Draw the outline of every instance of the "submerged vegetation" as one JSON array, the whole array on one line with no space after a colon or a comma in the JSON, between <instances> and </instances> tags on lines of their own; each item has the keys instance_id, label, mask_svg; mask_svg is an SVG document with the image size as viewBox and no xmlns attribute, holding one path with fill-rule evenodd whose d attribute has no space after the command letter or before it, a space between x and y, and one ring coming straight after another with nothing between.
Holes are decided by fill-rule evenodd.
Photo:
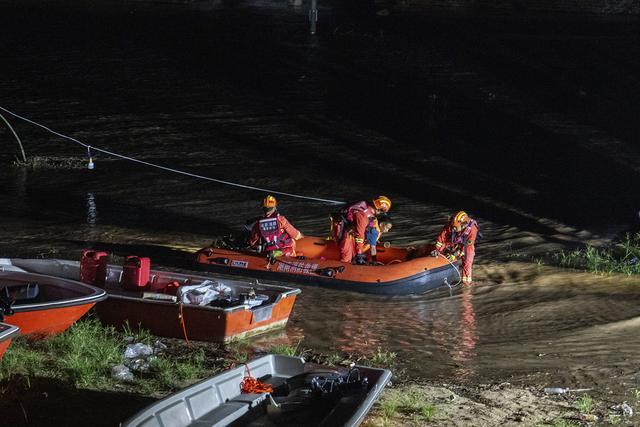
<instances>
[{"instance_id":1,"label":"submerged vegetation","mask_svg":"<svg viewBox=\"0 0 640 427\"><path fill-rule=\"evenodd\" d=\"M12 163L13 167L31 169L82 169L87 167L87 159L80 157L41 156L32 156L22 160L17 159Z\"/></svg>"},{"instance_id":2,"label":"submerged vegetation","mask_svg":"<svg viewBox=\"0 0 640 427\"><path fill-rule=\"evenodd\" d=\"M623 273L629 275L636 274L640 274L640 232L633 234L626 234L624 238L619 241L602 248L598 248L591 246L581 249L559 253L556 257L561 266L571 268L584 269L591 272L600 274L617 273Z\"/></svg>"}]
</instances>

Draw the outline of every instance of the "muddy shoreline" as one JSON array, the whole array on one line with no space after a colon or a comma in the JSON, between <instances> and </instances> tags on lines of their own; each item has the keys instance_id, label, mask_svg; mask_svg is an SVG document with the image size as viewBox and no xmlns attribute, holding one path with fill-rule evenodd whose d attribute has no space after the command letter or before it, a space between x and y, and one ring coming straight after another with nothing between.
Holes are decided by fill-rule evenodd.
<instances>
[{"instance_id":1,"label":"muddy shoreline","mask_svg":"<svg viewBox=\"0 0 640 427\"><path fill-rule=\"evenodd\" d=\"M640 372L636 363L637 343L631 338L636 330L637 317L614 324L599 316L591 320L588 314L578 309L582 316L581 326L564 333L559 329L545 338L537 333L529 338L527 318L533 319L535 311L525 310L525 315L513 321L520 338L510 338L504 324L499 325L500 334L492 338L486 330L470 328L469 318L463 317L462 345L454 348L448 359L420 352L407 361L403 352L385 362L395 375L392 382L365 422L366 426L406 425L485 426L518 425L578 425L584 421L597 419L606 424L635 425L637 416L624 416L616 406L626 402L635 410L640 403ZM48 426L52 417L66 425L116 425L167 392L144 395L125 385L106 390L78 389L63 380L36 376L32 378L18 377L2 383L1 410L4 418L13 425ZM583 292L591 285L610 293L638 288L640 279L623 275L602 276L542 265L514 262L508 266L478 265L478 284L469 288L477 302L483 295L500 299L500 293L513 287L519 290L508 294L512 302L539 289L562 282L571 289L571 283L579 283ZM370 351L379 344L369 343L359 351L326 353L326 348L314 348L312 335L306 335L300 346L301 354L309 360L345 364L352 362L369 364ZM259 354L275 343L289 343L296 339L294 331L300 327L293 318L287 332L259 337L235 353ZM221 369L233 362L234 357L215 344L195 343L197 347L206 349L210 359ZM543 390L548 387L591 389L585 392L548 395ZM190 351L181 340L166 340L176 352ZM475 305L478 327L488 320L479 305ZM585 395L590 399L588 410L578 408ZM517 274L527 277L528 288L523 288ZM537 300L538 317L548 315ZM571 318L571 310L566 308L559 315ZM515 307L507 307L505 313L516 313ZM495 354L496 340L504 341ZM447 299L465 298L464 288L461 294ZM619 346L624 338L635 342ZM409 404L405 396L412 396ZM297 305L294 310L305 310ZM497 312L490 317L502 316ZM425 404L429 409L425 417Z\"/></svg>"}]
</instances>

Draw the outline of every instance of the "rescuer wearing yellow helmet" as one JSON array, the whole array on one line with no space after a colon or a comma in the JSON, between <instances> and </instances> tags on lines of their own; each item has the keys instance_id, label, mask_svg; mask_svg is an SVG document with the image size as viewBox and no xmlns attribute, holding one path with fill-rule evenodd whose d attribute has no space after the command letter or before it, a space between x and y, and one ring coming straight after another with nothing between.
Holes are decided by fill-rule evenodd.
<instances>
[{"instance_id":1,"label":"rescuer wearing yellow helmet","mask_svg":"<svg viewBox=\"0 0 640 427\"><path fill-rule=\"evenodd\" d=\"M463 283L468 284L472 283L472 267L475 254L475 244L479 231L477 222L473 219L464 211L457 211L449 220L438 235L435 245L435 250L431 251L431 256L446 255L448 260L455 263L459 258L462 262L462 271L461 278Z\"/></svg>"},{"instance_id":2,"label":"rescuer wearing yellow helmet","mask_svg":"<svg viewBox=\"0 0 640 427\"><path fill-rule=\"evenodd\" d=\"M391 208L391 200L385 196L378 196L370 202L362 201L350 204L331 216L331 233L332 237L337 243L339 247L342 262L352 262L359 265L366 265L367 261L364 249L366 231L373 223L377 216L383 213L387 213Z\"/></svg>"},{"instance_id":3,"label":"rescuer wearing yellow helmet","mask_svg":"<svg viewBox=\"0 0 640 427\"><path fill-rule=\"evenodd\" d=\"M277 208L278 203L275 197L271 195L267 195L263 200L262 204L264 215L257 218L255 223L252 228L251 235L249 241L250 246L262 252L276 257L281 255L292 256L296 256L295 245L295 241L303 237L302 233L295 228L284 216L279 214Z\"/></svg>"}]
</instances>

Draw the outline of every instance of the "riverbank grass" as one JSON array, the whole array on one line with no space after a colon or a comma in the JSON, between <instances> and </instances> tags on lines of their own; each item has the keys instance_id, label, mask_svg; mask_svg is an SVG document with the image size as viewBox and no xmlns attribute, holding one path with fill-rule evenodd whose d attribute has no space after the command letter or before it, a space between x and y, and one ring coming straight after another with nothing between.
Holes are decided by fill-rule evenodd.
<instances>
[{"instance_id":1,"label":"riverbank grass","mask_svg":"<svg viewBox=\"0 0 640 427\"><path fill-rule=\"evenodd\" d=\"M287 356L293 357L296 356L300 356L303 352L299 351L302 340L300 339L295 345L281 344L274 344L270 346L267 351L269 353Z\"/></svg>"},{"instance_id":2,"label":"riverbank grass","mask_svg":"<svg viewBox=\"0 0 640 427\"><path fill-rule=\"evenodd\" d=\"M215 372L219 368L211 366L203 349L185 349L181 347L178 351L158 353L150 364L149 372L136 374L133 383L121 384L111 376L111 371L114 366L123 363L128 334L124 334L109 326L104 326L96 319L88 319L79 322L61 334L40 340L30 340L25 337L18 337L9 348L0 363L0 381L5 382L14 377L39 378L52 378L79 389L112 390L116 384L133 392L148 394L158 394L177 389L189 382ZM147 340L151 341L151 335L145 330L134 335Z\"/></svg>"},{"instance_id":3,"label":"riverbank grass","mask_svg":"<svg viewBox=\"0 0 640 427\"><path fill-rule=\"evenodd\" d=\"M627 234L623 239L602 248L597 248L593 246L588 246L583 249L579 249L571 251L563 251L556 255L557 260L561 266L571 268L584 269L591 272L600 274L619 273L623 273L629 275L636 274L640 274L640 233Z\"/></svg>"},{"instance_id":4,"label":"riverbank grass","mask_svg":"<svg viewBox=\"0 0 640 427\"><path fill-rule=\"evenodd\" d=\"M437 411L437 407L432 403L427 401L419 389L410 386L402 389L398 389L386 388L379 401L375 406L372 414L367 425L371 426L380 425L384 426L391 425L422 425L426 422L432 421Z\"/></svg>"}]
</instances>

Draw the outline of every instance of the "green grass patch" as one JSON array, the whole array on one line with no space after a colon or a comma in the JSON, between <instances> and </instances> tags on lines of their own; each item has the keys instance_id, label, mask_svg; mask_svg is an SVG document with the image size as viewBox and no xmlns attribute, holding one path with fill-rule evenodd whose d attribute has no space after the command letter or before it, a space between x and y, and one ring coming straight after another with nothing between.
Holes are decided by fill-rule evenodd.
<instances>
[{"instance_id":1,"label":"green grass patch","mask_svg":"<svg viewBox=\"0 0 640 427\"><path fill-rule=\"evenodd\" d=\"M387 419L395 417L398 413L398 402L393 400L385 400L380 403L380 407L382 414L383 417Z\"/></svg>"},{"instance_id":2,"label":"green grass patch","mask_svg":"<svg viewBox=\"0 0 640 427\"><path fill-rule=\"evenodd\" d=\"M392 421L395 423L407 423L409 419L414 423L421 425L434 419L438 408L433 404L427 401L424 394L417 388L411 387L403 389L386 389L382 395L379 402L376 404L374 412L375 420L385 423Z\"/></svg>"},{"instance_id":3,"label":"green grass patch","mask_svg":"<svg viewBox=\"0 0 640 427\"><path fill-rule=\"evenodd\" d=\"M111 367L121 362L122 356L122 339L113 327L105 327L96 319L91 319L74 324L69 330L42 342L48 347L50 355L56 357L56 364L58 369L66 372L67 376L73 380L78 387L94 386L102 382L109 382Z\"/></svg>"},{"instance_id":4,"label":"green grass patch","mask_svg":"<svg viewBox=\"0 0 640 427\"><path fill-rule=\"evenodd\" d=\"M267 351L270 353L281 355L289 356L293 357L299 354L299 350L302 340L299 340L295 345L279 344L275 344L270 346Z\"/></svg>"},{"instance_id":5,"label":"green grass patch","mask_svg":"<svg viewBox=\"0 0 640 427\"><path fill-rule=\"evenodd\" d=\"M206 374L212 374L211 370L207 367L207 358L205 352L201 349L196 349L180 356L174 356L170 358L164 357L157 357L150 362L150 373L143 378L137 380L137 384L146 392L151 394L160 390L171 390L179 388L183 385L203 377Z\"/></svg>"},{"instance_id":6,"label":"green grass patch","mask_svg":"<svg viewBox=\"0 0 640 427\"><path fill-rule=\"evenodd\" d=\"M379 367L389 368L394 366L397 355L396 353L390 351L384 350L378 347L372 356L367 359L371 362L372 366Z\"/></svg>"},{"instance_id":7,"label":"green grass patch","mask_svg":"<svg viewBox=\"0 0 640 427\"><path fill-rule=\"evenodd\" d=\"M597 274L623 273L629 275L636 274L640 274L640 233L626 234L623 239L602 248L597 248L592 246L567 252L563 251L555 256L560 265L565 267L583 269Z\"/></svg>"},{"instance_id":8,"label":"green grass patch","mask_svg":"<svg viewBox=\"0 0 640 427\"><path fill-rule=\"evenodd\" d=\"M46 355L40 352L33 351L28 340L24 337L19 337L13 340L9 349L5 354L0 364L0 380L5 380L14 375L19 376L32 376L47 368L45 367Z\"/></svg>"},{"instance_id":9,"label":"green grass patch","mask_svg":"<svg viewBox=\"0 0 640 427\"><path fill-rule=\"evenodd\" d=\"M622 420L622 416L620 415L613 414L609 414L607 418L607 423L611 425L616 425L620 424Z\"/></svg>"},{"instance_id":10,"label":"green grass patch","mask_svg":"<svg viewBox=\"0 0 640 427\"><path fill-rule=\"evenodd\" d=\"M593 407L593 400L590 395L586 394L583 394L576 400L575 405L581 413L588 414L592 411Z\"/></svg>"},{"instance_id":11,"label":"green grass patch","mask_svg":"<svg viewBox=\"0 0 640 427\"><path fill-rule=\"evenodd\" d=\"M89 319L78 322L62 334L40 340L33 341L20 337L13 342L0 362L0 381L5 381L15 377L35 378L40 377L57 379L73 387L102 390L112 390L118 381L111 377L112 368L124 362L125 336L133 336L141 340L135 342L153 343L157 339L147 331L135 330L135 334L131 335L131 329L124 334L109 326L104 326L96 319ZM156 355L151 359L149 373L134 373L135 381L131 384L118 384L118 387L124 387L133 392L155 394L180 388L186 383L211 375L220 367L211 362L203 348L189 348L182 344L176 346Z\"/></svg>"}]
</instances>

